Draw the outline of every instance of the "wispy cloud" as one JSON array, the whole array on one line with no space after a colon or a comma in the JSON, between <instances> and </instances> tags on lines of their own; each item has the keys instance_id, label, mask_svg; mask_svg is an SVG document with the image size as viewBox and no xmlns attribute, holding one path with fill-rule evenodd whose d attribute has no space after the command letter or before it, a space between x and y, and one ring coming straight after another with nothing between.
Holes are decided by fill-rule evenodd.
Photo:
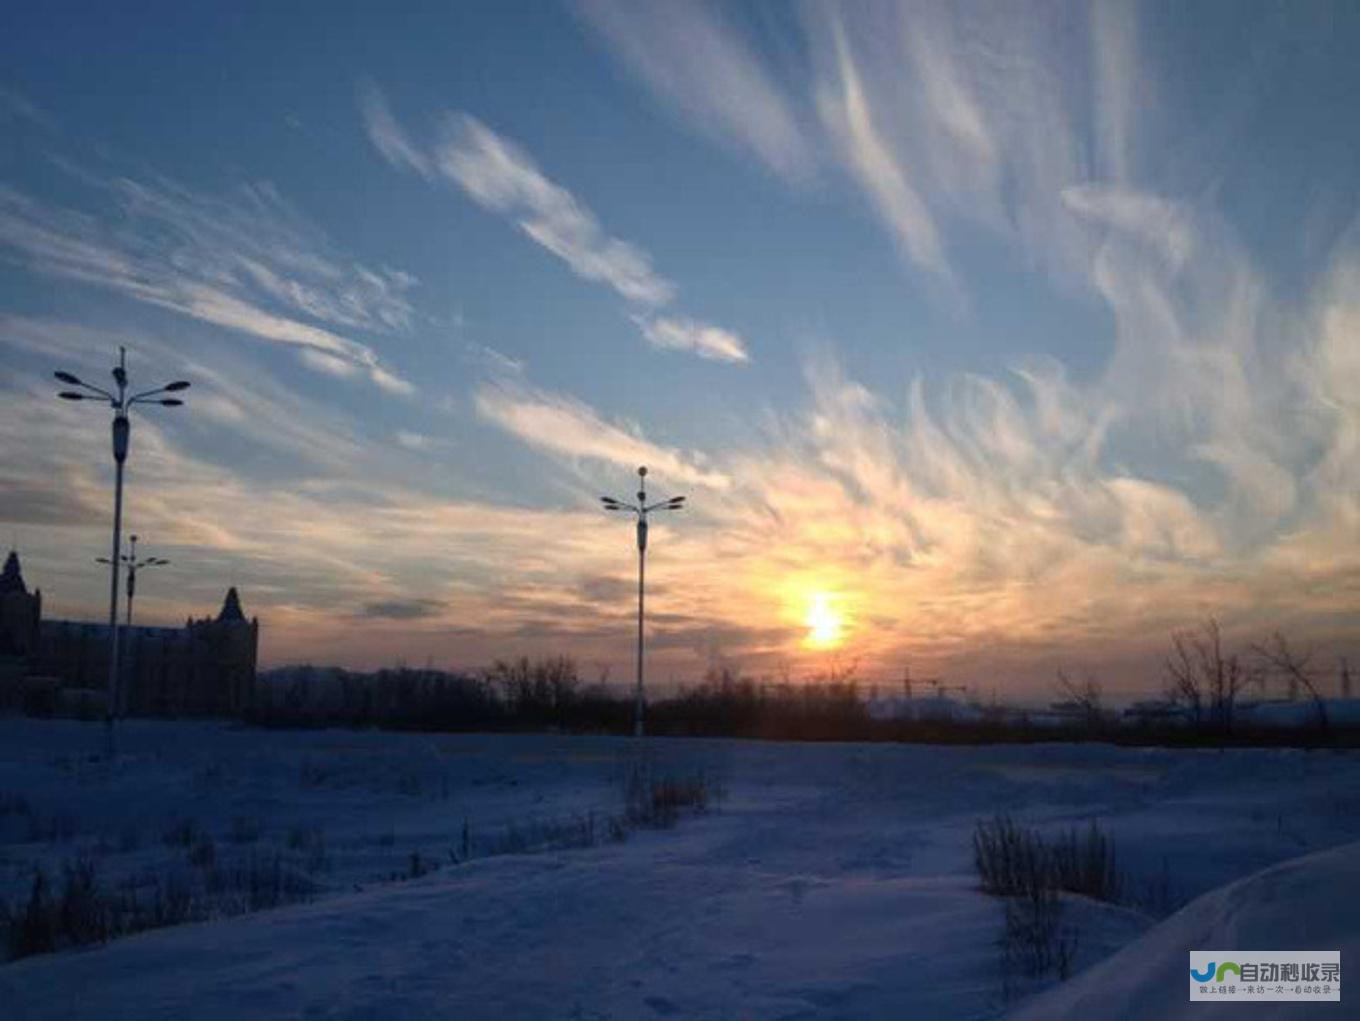
<instances>
[{"instance_id":1,"label":"wispy cloud","mask_svg":"<svg viewBox=\"0 0 1360 1021\"><path fill-rule=\"evenodd\" d=\"M859 187L911 266L956 289L959 282L948 245L949 227L961 220L996 232L1037 265L1063 272L1080 270L1084 235L1071 225L1058 196L1062 188L1089 180L1092 134L1112 172L1126 173L1142 111L1135 19L1117 10L1083 11L1012 6L988 11L986 18L961 5L929 2L809 6L798 20L804 38L778 40L762 49L747 41L735 18L706 4L643 5L587 0L577 6L625 66L703 130L753 152L782 175L797 179L820 155L842 168ZM1064 47L1071 37L1090 39L1089 51L1077 62ZM776 85L775 67L800 87L790 90ZM1089 111L1092 92L1099 106Z\"/></svg>"},{"instance_id":2,"label":"wispy cloud","mask_svg":"<svg viewBox=\"0 0 1360 1021\"><path fill-rule=\"evenodd\" d=\"M359 97L360 110L369 139L387 161L395 167L412 170L424 177L432 177L432 166L430 158L415 145L397 121L381 91L371 82L366 81L360 84Z\"/></svg>"},{"instance_id":3,"label":"wispy cloud","mask_svg":"<svg viewBox=\"0 0 1360 1021\"><path fill-rule=\"evenodd\" d=\"M823 153L850 174L912 266L958 284L947 241L954 221L978 223L1012 243L1025 259L1061 274L1079 273L1088 252L1087 238L1062 207L1061 190L1101 175L1110 183L1128 185L1136 165L1139 130L1148 124L1153 95L1140 61L1138 18L1127 5L1101 4L1085 10L1014 5L986 12L948 3L824 5L808 7L800 20L804 38L765 40L763 49L747 39L735 16L704 3L652 5L582 0L577 9L623 65L699 129L754 154L783 177L800 180ZM1071 39L1090 43L1075 59Z\"/></svg>"},{"instance_id":4,"label":"wispy cloud","mask_svg":"<svg viewBox=\"0 0 1360 1021\"><path fill-rule=\"evenodd\" d=\"M945 264L938 233L928 207L908 178L906 170L889 149L875 122L875 117L840 23L833 22L838 80L823 87L818 99L823 118L839 144L852 171L903 248L916 263L929 270L943 273Z\"/></svg>"},{"instance_id":5,"label":"wispy cloud","mask_svg":"<svg viewBox=\"0 0 1360 1021\"><path fill-rule=\"evenodd\" d=\"M452 627L467 658L568 643L583 655L611 656L620 626L618 607L598 594L626 581L618 536L587 503L597 477L646 462L662 485L701 486L684 521L657 523L658 651L684 667L719 652L767 670L798 659L798 632L811 592L832 592L849 619L852 646L870 670L884 662L954 663L981 648L1031 667L1059 647L1073 656L1113 654L1212 609L1235 621L1283 627L1335 611L1360 581L1360 561L1344 540L1359 527L1360 371L1348 340L1357 322L1354 264L1342 267L1300 325L1299 342L1279 373L1311 428L1312 459L1283 463L1297 493L1295 512L1262 533L1256 494L1235 487L1207 494L1120 462L1132 436L1152 437L1167 427L1163 416L1116 404L1104 379L1075 383L1052 361L1029 361L1009 379L965 375L916 382L905 394L884 397L850 376L829 355L808 363L806 403L778 414L764 438L724 449L719 460L659 443L634 424L609 420L581 401L530 386L517 371L477 387L473 404L485 419L557 460L582 491L582 507L532 509L439 498L399 480L381 442L365 443L290 395L245 387L235 376L191 373L224 407L194 399L193 415L172 426L148 419L139 426L138 526L202 560L227 561L269 623L268 640L291 656L342 655L363 663L426 649L445 657ZM101 529L108 491L81 454L97 431L86 416L55 401L37 379L6 395L4 448L24 455L7 466L29 515L60 512L66 528ZM252 442L274 445L309 465L285 488L188 455L175 436L205 414ZM3 323L4 338L52 359L87 351L93 334L40 320ZM365 653L337 624L334 607L350 605L376 622ZM1226 426L1208 418L1186 421L1171 441L1192 448ZM359 471L379 489L358 494L344 483ZM56 591L83 590L74 578Z\"/></svg>"},{"instance_id":6,"label":"wispy cloud","mask_svg":"<svg viewBox=\"0 0 1360 1021\"><path fill-rule=\"evenodd\" d=\"M361 615L365 617L398 620L414 620L431 618L439 615L444 604L436 600L418 599L371 602L364 606Z\"/></svg>"},{"instance_id":7,"label":"wispy cloud","mask_svg":"<svg viewBox=\"0 0 1360 1021\"><path fill-rule=\"evenodd\" d=\"M988 10L984 18L968 6L923 0L911 5L872 3L818 10L808 22L813 79L823 122L844 165L874 205L884 225L918 266L934 273L947 272L963 285L949 241L963 228L989 231L1026 263L1052 273L1062 284L1091 283L1091 260L1101 241L1082 206L1090 188L1125 197L1122 208L1104 207L1125 222L1150 210L1133 208L1133 195L1155 196L1143 159L1158 127L1156 70L1144 48L1139 14L1131 4L1103 3L1082 7L1011 5ZM1150 234L1166 222L1167 204L1143 230ZM1182 230L1172 224L1170 243L1179 243Z\"/></svg>"},{"instance_id":8,"label":"wispy cloud","mask_svg":"<svg viewBox=\"0 0 1360 1021\"><path fill-rule=\"evenodd\" d=\"M286 458L293 475L300 480L341 472L359 459L363 448L350 422L334 404L312 400L257 369L241 352L223 348L207 352L186 350L184 344L162 338L156 331L129 332L54 319L0 314L0 344L10 351L40 358L48 369L23 396L34 401L37 408L52 409L49 368L63 367L81 373L95 351L102 359L121 345L127 347L135 371L139 363L178 366L177 373L194 381L190 408L182 427L192 427L206 419L210 432L228 426L234 439L246 448L255 446ZM68 429L54 429L50 441L26 443L24 449L37 455L84 463L83 445ZM62 405L55 406L68 412L62 422L90 422L89 415L76 410L75 418ZM35 437L46 430L34 429Z\"/></svg>"},{"instance_id":9,"label":"wispy cloud","mask_svg":"<svg viewBox=\"0 0 1360 1021\"><path fill-rule=\"evenodd\" d=\"M1297 628L1300 636L1354 640L1360 591L1360 243L1340 227L1329 233L1318 280L1279 288L1211 195L1171 186L1150 172L1161 108L1141 23L1124 8L919 3L807 7L798 40L757 38L744 12L711 6L586 4L583 14L628 69L700 128L790 180L839 166L903 255L907 272L968 287L971 255L1040 271L1019 279L1101 308L1108 326L1081 337L1076 322L1051 349L1083 352L1079 368L1019 350L1035 338L1027 324L997 342L1016 352L1008 368L956 373L950 351L923 352L921 376L901 385L866 376L858 350L810 358L800 386L744 372L739 433L723 432L708 450L652 424L612 418L572 395L535 386L524 363L470 342L460 351L478 383L450 394L437 424L413 401L398 421L295 392L262 368L255 345L197 343L207 329L158 332L159 316L123 334L46 317L2 316L1 517L19 525L54 613L84 613L98 596L84 549L107 539L107 467L89 453L106 440L107 420L52 399L50 368L89 365L89 352L125 341L137 359L181 365L195 384L186 413L139 419L132 514L187 570L170 598L148 589L146 611L172 619L221 597L217 579L230 575L265 619L266 656L378 663L433 654L470 663L510 652L552 650L617 661L628 647L633 537L593 503L598 490L646 462L660 493L692 489L691 509L656 521L654 646L664 670L691 677L713 655L730 655L757 672L797 666L808 599L827 594L847 616L851 650L869 677L908 661L972 680L1026 668L1046 687L1055 655L1102 661L1137 653L1150 674L1167 630L1214 611L1234 630ZM378 353L428 327L415 280L386 266L359 265L272 189L258 183L210 196L144 174L79 177L94 199L57 205L11 189L0 194L0 256L8 266L85 285L294 351L311 371L403 392L410 387ZM441 121L432 141L406 130L370 85L358 100L370 141L385 161L428 182L446 182L550 252L579 277L610 289L648 344L728 363L748 361L747 339L690 312L645 249L610 232L606 196L552 177L550 151L535 155L467 115ZM516 440L542 455L539 489L457 461L444 431L467 423L469 409L483 424L474 456L488 461Z\"/></svg>"},{"instance_id":10,"label":"wispy cloud","mask_svg":"<svg viewBox=\"0 0 1360 1021\"><path fill-rule=\"evenodd\" d=\"M525 152L472 117L461 115L446 120L444 136L435 153L435 163L444 174L458 183L473 200L489 209L510 215L525 234L567 263L582 278L606 283L626 299L648 305L664 305L674 296L675 286L656 274L645 251L605 233L596 217L565 189L548 180Z\"/></svg>"},{"instance_id":11,"label":"wispy cloud","mask_svg":"<svg viewBox=\"0 0 1360 1021\"><path fill-rule=\"evenodd\" d=\"M1134 436L1151 437L1166 427L1158 416L1130 415L1113 424L1103 381L1075 387L1053 366L1034 365L1011 384L983 377L957 376L930 401L919 380L900 403L879 398L825 359L808 369L813 401L805 413L788 417L767 448L730 455L725 464L741 485L722 502L723 554L765 606L782 606L784 623L795 626L811 591L833 592L852 621L853 647L871 663L899 657L946 663L965 647L1005 648L1034 664L1060 646L1068 655L1110 657L1115 649L1155 646L1170 629L1205 612L1219 612L1240 628L1325 627L1339 602L1329 594L1360 586L1360 559L1330 545L1360 518L1349 467L1340 479L1329 474L1359 449L1356 411L1345 412L1325 449L1348 453L1287 467L1263 455L1292 497L1283 507L1273 492L1238 485L1232 467L1221 465L1234 484L1214 495L1117 463L1105 444L1126 449ZM1292 390L1299 405L1321 410L1316 381ZM1188 435L1212 435L1216 422L1188 423ZM1330 346L1321 336L1303 344L1321 356Z\"/></svg>"},{"instance_id":12,"label":"wispy cloud","mask_svg":"<svg viewBox=\"0 0 1360 1021\"><path fill-rule=\"evenodd\" d=\"M399 395L414 392L411 384L385 365L372 347L338 332L352 328L374 333L400 333L409 330L412 312L406 293L416 282L406 273L339 262L326 243L269 185L245 186L228 199L199 196L171 183L85 177L111 205L103 217L45 203L0 185L0 248L30 271L101 287L133 299L258 339L298 347L306 365L337 375L364 375L380 388Z\"/></svg>"},{"instance_id":13,"label":"wispy cloud","mask_svg":"<svg viewBox=\"0 0 1360 1021\"><path fill-rule=\"evenodd\" d=\"M0 86L0 120L14 119L28 122L48 131L55 131L57 126L54 118L23 94L13 89Z\"/></svg>"},{"instance_id":14,"label":"wispy cloud","mask_svg":"<svg viewBox=\"0 0 1360 1021\"><path fill-rule=\"evenodd\" d=\"M627 68L696 127L750 151L776 173L794 180L803 180L811 174L813 154L793 106L758 55L725 20L721 8L704 2L643 5L612 0L581 0L577 9Z\"/></svg>"},{"instance_id":15,"label":"wispy cloud","mask_svg":"<svg viewBox=\"0 0 1360 1021\"><path fill-rule=\"evenodd\" d=\"M722 490L729 485L729 479L722 473L705 467L701 458L653 443L645 438L638 426L615 424L602 419L594 409L575 399L535 388L515 378L483 383L475 392L475 405L482 416L536 447L573 459L590 458L632 469L643 464L676 480Z\"/></svg>"},{"instance_id":16,"label":"wispy cloud","mask_svg":"<svg viewBox=\"0 0 1360 1021\"><path fill-rule=\"evenodd\" d=\"M109 184L125 216L147 227L142 238L168 254L168 261L206 280L252 283L290 309L337 327L349 327L376 332L409 332L414 314L408 294L418 283L410 274L385 267L369 268L345 256L269 182L245 183L223 197L198 194L164 179L141 183L121 176ZM144 237L155 230L154 239Z\"/></svg>"},{"instance_id":17,"label":"wispy cloud","mask_svg":"<svg viewBox=\"0 0 1360 1021\"><path fill-rule=\"evenodd\" d=\"M1071 211L1090 221L1106 224L1147 245L1152 253L1162 255L1171 271L1178 271L1184 266L1195 240L1192 222L1193 212L1186 206L1148 193L1116 186L1090 184L1064 188L1060 193L1063 204Z\"/></svg>"},{"instance_id":18,"label":"wispy cloud","mask_svg":"<svg viewBox=\"0 0 1360 1021\"><path fill-rule=\"evenodd\" d=\"M677 287L653 268L650 256L641 247L607 234L596 215L572 193L547 177L528 153L469 114L446 115L439 140L427 154L411 141L376 87L368 84L361 91L361 109L372 144L396 168L413 170L428 178L435 172L455 183L478 205L510 217L524 234L567 264L580 278L607 285L633 305L653 311L632 317L649 343L658 348L689 351L709 359L732 362L750 360L743 341L731 330L677 316L660 316L654 311L673 304Z\"/></svg>"},{"instance_id":19,"label":"wispy cloud","mask_svg":"<svg viewBox=\"0 0 1360 1021\"><path fill-rule=\"evenodd\" d=\"M691 320L660 316L653 317L635 316L634 320L648 342L659 348L691 351L701 357L720 361L737 362L749 362L749 355L740 337L719 327Z\"/></svg>"},{"instance_id":20,"label":"wispy cloud","mask_svg":"<svg viewBox=\"0 0 1360 1021\"><path fill-rule=\"evenodd\" d=\"M1134 5L1107 1L1091 5L1090 12L1091 60L1094 67L1094 135L1098 139L1101 175L1114 183L1123 183L1131 179L1136 154L1133 150L1140 115L1153 108L1152 92L1155 86L1151 75L1140 73L1137 54L1138 10Z\"/></svg>"},{"instance_id":21,"label":"wispy cloud","mask_svg":"<svg viewBox=\"0 0 1360 1021\"><path fill-rule=\"evenodd\" d=\"M674 297L675 286L655 272L646 253L633 244L608 235L594 214L566 190L547 178L527 153L467 114L446 116L441 138L428 155L415 145L397 122L381 92L370 83L361 90L360 105L370 140L387 161L399 169L410 169L428 178L435 170L460 186L469 197L485 208L510 216L526 235L569 265L582 278L607 284L629 301L651 306L664 305Z\"/></svg>"}]
</instances>

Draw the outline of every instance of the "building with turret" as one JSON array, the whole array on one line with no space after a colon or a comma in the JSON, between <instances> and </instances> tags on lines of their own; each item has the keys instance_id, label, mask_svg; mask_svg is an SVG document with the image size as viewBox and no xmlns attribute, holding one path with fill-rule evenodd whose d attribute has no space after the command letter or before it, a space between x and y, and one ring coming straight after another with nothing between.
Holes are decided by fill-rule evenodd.
<instances>
[{"instance_id":1,"label":"building with turret","mask_svg":"<svg viewBox=\"0 0 1360 1021\"><path fill-rule=\"evenodd\" d=\"M120 628L120 713L160 716L239 716L253 705L260 621L246 618L236 588L231 587L217 616L188 620L183 628L135 626ZM107 688L111 641L108 623L41 619L42 594L26 590L17 554L11 550L0 578L0 683L56 688L56 701L102 705Z\"/></svg>"},{"instance_id":2,"label":"building with turret","mask_svg":"<svg viewBox=\"0 0 1360 1021\"><path fill-rule=\"evenodd\" d=\"M41 614L41 593L36 591L30 594L27 590L17 553L11 550L0 573L0 657L15 659L31 657L38 648Z\"/></svg>"}]
</instances>

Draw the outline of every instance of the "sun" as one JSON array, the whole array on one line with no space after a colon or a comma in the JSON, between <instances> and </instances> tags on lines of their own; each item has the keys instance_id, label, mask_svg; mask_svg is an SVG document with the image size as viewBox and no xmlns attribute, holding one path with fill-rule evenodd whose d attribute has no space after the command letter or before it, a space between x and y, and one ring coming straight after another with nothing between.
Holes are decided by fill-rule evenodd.
<instances>
[{"instance_id":1,"label":"sun","mask_svg":"<svg viewBox=\"0 0 1360 1021\"><path fill-rule=\"evenodd\" d=\"M829 649L838 646L843 639L844 623L841 615L835 608L832 596L824 591L810 594L805 620L808 631L803 644L812 649Z\"/></svg>"}]
</instances>

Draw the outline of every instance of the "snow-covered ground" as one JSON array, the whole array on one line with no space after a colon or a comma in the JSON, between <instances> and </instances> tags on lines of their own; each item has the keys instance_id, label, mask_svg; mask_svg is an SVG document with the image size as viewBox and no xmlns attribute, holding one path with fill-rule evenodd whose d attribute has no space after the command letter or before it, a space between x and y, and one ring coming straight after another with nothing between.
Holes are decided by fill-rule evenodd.
<instances>
[{"instance_id":1,"label":"snow-covered ground","mask_svg":"<svg viewBox=\"0 0 1360 1021\"><path fill-rule=\"evenodd\" d=\"M0 887L11 903L26 896L36 864L52 870L83 854L109 884L187 869L192 849L210 840L216 866L269 849L315 886L312 902L121 938L99 948L33 957L0 966L0 1000L8 1017L433 1017L992 1017L1026 1004L1004 999L997 948L1002 908L977 890L968 842L976 819L1002 810L1031 825L1056 829L1097 819L1117 840L1121 866L1150 893L1168 886L1177 904L1281 861L1360 839L1360 755L1348 751L1123 749L1095 744L966 747L648 740L659 769L718 776L729 794L714 810L664 831L634 830L622 844L601 836L592 846L494 854L581 829L581 820L617 816L633 742L610 738L259 731L213 723L128 722L113 767L86 758L101 742L97 724L0 719L0 822ZM1147 912L1070 898L1066 916L1078 929L1078 967L1091 965L1141 938L1164 940L1142 955L1152 982L1180 937ZM1093 969L1047 996L1082 995ZM438 870L407 881L413 854ZM171 839L188 824L196 836L188 846Z\"/></svg>"},{"instance_id":2,"label":"snow-covered ground","mask_svg":"<svg viewBox=\"0 0 1360 1021\"><path fill-rule=\"evenodd\" d=\"M1360 926L1355 915L1360 904L1360 844L1350 844L1287 861L1206 894L1111 957L1064 984L1028 1002L1017 1014L1017 1021L1074 1021L1095 1017L1110 1019L1195 1019L1243 1016L1242 1003L1189 1002L1187 994L1187 950L1216 948L1340 950L1343 966L1360 958ZM1355 1006L1343 1009L1336 1003L1305 1004L1283 1002L1252 1004L1249 1016L1289 1018L1355 1016Z\"/></svg>"}]
</instances>

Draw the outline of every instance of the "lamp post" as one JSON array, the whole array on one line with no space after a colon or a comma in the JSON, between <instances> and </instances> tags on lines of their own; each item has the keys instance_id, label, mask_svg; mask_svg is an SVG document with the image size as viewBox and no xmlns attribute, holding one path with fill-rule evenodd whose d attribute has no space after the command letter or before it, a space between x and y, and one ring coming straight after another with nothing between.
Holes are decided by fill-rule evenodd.
<instances>
[{"instance_id":1,"label":"lamp post","mask_svg":"<svg viewBox=\"0 0 1360 1021\"><path fill-rule=\"evenodd\" d=\"M117 613L119 568L121 560L121 528L124 464L128 454L130 435L129 411L137 404L157 404L169 407L183 405L183 400L163 395L187 390L191 383L182 380L129 396L125 348L119 347L119 363L112 370L117 394L85 382L70 373L59 371L54 376L62 383L79 389L62 391L57 395L64 400L77 401L88 400L107 401L114 413L112 425L112 450L115 463L115 488L112 551L107 561L111 568L109 621L110 635L110 654L106 714L106 742L108 755L112 757L114 749L114 721L117 710L119 655L119 629Z\"/></svg>"},{"instance_id":2,"label":"lamp post","mask_svg":"<svg viewBox=\"0 0 1360 1021\"><path fill-rule=\"evenodd\" d=\"M636 495L636 503L623 502L611 497L601 497L601 501L608 512L633 512L636 517L636 531L638 551L638 593L637 656L634 737L643 737L644 693L644 633L645 563L648 529L647 515L654 510L681 510L687 497L679 496L648 504L645 488L646 466L638 467L639 489Z\"/></svg>"},{"instance_id":3,"label":"lamp post","mask_svg":"<svg viewBox=\"0 0 1360 1021\"><path fill-rule=\"evenodd\" d=\"M133 609L137 572L144 568L168 565L170 560L157 557L149 557L139 560L136 553L137 535L133 534L130 538L130 552L122 555L122 561L127 567L126 591L127 599L125 627L132 627ZM108 558L100 557L95 561L105 564L112 563Z\"/></svg>"}]
</instances>

